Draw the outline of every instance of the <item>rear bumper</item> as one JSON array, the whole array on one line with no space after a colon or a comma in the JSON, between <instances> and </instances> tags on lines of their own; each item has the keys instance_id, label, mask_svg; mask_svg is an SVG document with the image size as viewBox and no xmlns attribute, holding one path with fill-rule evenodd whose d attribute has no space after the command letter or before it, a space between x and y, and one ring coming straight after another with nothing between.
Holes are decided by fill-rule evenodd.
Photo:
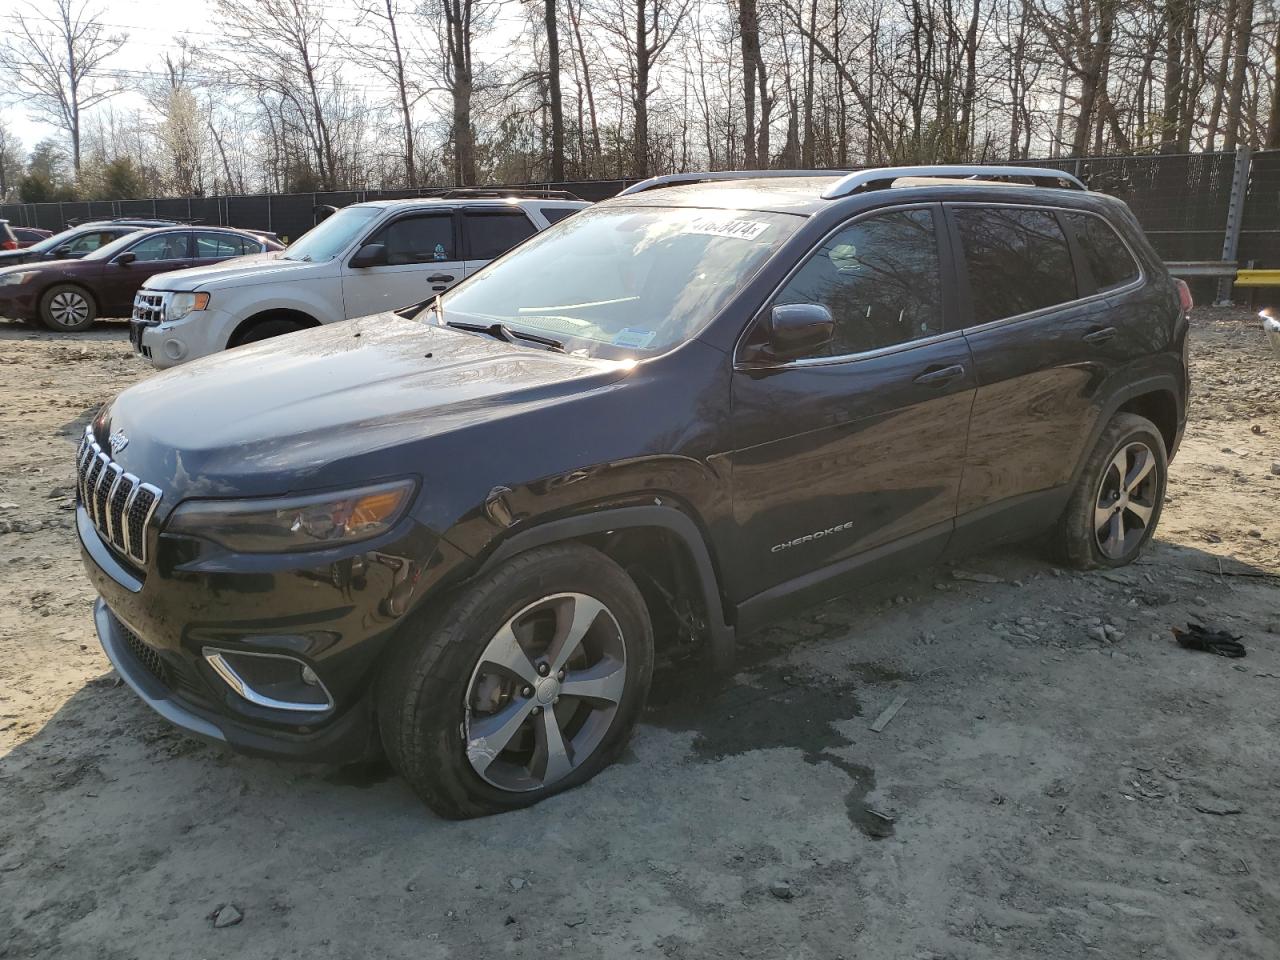
<instances>
[{"instance_id":1,"label":"rear bumper","mask_svg":"<svg viewBox=\"0 0 1280 960\"><path fill-rule=\"evenodd\" d=\"M348 763L368 758L377 750L371 710L367 695L352 706L340 717L320 730L308 733L290 733L276 729L267 733L239 723L222 714L205 709L182 696L181 692L165 684L143 664L130 645L127 632L131 632L111 611L104 600L98 598L94 610L95 625L102 648L119 675L145 703L166 720L189 734L248 755L327 763Z\"/></svg>"}]
</instances>

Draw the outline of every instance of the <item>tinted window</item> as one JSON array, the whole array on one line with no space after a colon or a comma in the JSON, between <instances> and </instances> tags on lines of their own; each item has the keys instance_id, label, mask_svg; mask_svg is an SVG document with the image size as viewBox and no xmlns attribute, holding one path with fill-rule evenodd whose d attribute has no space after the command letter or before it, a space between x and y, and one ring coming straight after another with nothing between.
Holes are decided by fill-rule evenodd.
<instances>
[{"instance_id":1,"label":"tinted window","mask_svg":"<svg viewBox=\"0 0 1280 960\"><path fill-rule=\"evenodd\" d=\"M456 259L453 238L453 220L449 213L405 217L395 221L377 233L369 242L385 244L389 264L398 265L450 261Z\"/></svg>"},{"instance_id":2,"label":"tinted window","mask_svg":"<svg viewBox=\"0 0 1280 960\"><path fill-rule=\"evenodd\" d=\"M468 259L492 260L536 232L534 226L522 212L478 213L464 213L464 229L468 238Z\"/></svg>"},{"instance_id":3,"label":"tinted window","mask_svg":"<svg viewBox=\"0 0 1280 960\"><path fill-rule=\"evenodd\" d=\"M973 324L979 324L1031 312L1075 299L1077 295L1074 271L1067 241L1053 212L1016 208L978 208L962 207L955 210L964 248L974 313Z\"/></svg>"},{"instance_id":4,"label":"tinted window","mask_svg":"<svg viewBox=\"0 0 1280 960\"><path fill-rule=\"evenodd\" d=\"M545 207L540 209L540 213L546 218L549 223L554 224L578 211L572 208Z\"/></svg>"},{"instance_id":5,"label":"tinted window","mask_svg":"<svg viewBox=\"0 0 1280 960\"><path fill-rule=\"evenodd\" d=\"M163 233L144 238L129 248L128 252L133 253L138 262L178 260L187 258L188 235L184 233Z\"/></svg>"},{"instance_id":6,"label":"tinted window","mask_svg":"<svg viewBox=\"0 0 1280 960\"><path fill-rule=\"evenodd\" d=\"M195 233L196 254L197 259L212 259L237 257L244 253L244 240L236 235L214 233Z\"/></svg>"},{"instance_id":7,"label":"tinted window","mask_svg":"<svg viewBox=\"0 0 1280 960\"><path fill-rule=\"evenodd\" d=\"M1112 227L1100 217L1084 213L1063 213L1062 215L1075 235L1079 248L1099 290L1103 290L1123 285L1137 278L1139 274L1139 269L1128 249Z\"/></svg>"},{"instance_id":8,"label":"tinted window","mask_svg":"<svg viewBox=\"0 0 1280 960\"><path fill-rule=\"evenodd\" d=\"M837 356L863 352L942 333L940 270L933 214L926 209L883 213L858 221L829 238L808 260L783 289L775 303L820 303L830 310L835 321L834 341L816 355Z\"/></svg>"},{"instance_id":9,"label":"tinted window","mask_svg":"<svg viewBox=\"0 0 1280 960\"><path fill-rule=\"evenodd\" d=\"M70 248L70 252L80 254L90 252L104 245L113 241L126 234L122 232L102 231L83 234L67 244Z\"/></svg>"}]
</instances>

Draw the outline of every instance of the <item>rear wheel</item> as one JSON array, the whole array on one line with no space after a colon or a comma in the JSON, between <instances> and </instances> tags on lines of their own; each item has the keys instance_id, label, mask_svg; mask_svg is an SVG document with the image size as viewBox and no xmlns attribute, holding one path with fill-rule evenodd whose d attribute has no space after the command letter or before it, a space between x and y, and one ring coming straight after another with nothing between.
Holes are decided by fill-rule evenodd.
<instances>
[{"instance_id":1,"label":"rear wheel","mask_svg":"<svg viewBox=\"0 0 1280 960\"><path fill-rule=\"evenodd\" d=\"M1167 480L1168 460L1162 434L1152 422L1133 413L1118 413L1105 428L1089 458L1055 532L1056 548L1063 561L1076 568L1115 567L1133 562L1153 535L1161 512Z\"/></svg>"},{"instance_id":2,"label":"rear wheel","mask_svg":"<svg viewBox=\"0 0 1280 960\"><path fill-rule=\"evenodd\" d=\"M642 596L627 573L609 558L584 544L559 544L520 554L465 590L437 620L423 624L385 666L379 692L379 726L389 759L425 802L443 816L464 819L524 807L585 782L613 761L628 739L648 692L653 660L652 628Z\"/></svg>"},{"instance_id":3,"label":"rear wheel","mask_svg":"<svg viewBox=\"0 0 1280 960\"><path fill-rule=\"evenodd\" d=\"M46 327L57 332L80 332L92 326L97 316L97 307L92 294L80 287L69 284L61 284L53 287L44 293L40 300L39 311L40 318Z\"/></svg>"}]
</instances>

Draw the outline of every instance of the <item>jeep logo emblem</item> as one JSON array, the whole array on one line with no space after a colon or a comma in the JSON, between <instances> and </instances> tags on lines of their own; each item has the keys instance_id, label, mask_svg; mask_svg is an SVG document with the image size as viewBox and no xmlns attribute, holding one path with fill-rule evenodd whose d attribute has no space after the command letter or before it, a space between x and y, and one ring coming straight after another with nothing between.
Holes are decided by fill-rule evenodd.
<instances>
[{"instance_id":1,"label":"jeep logo emblem","mask_svg":"<svg viewBox=\"0 0 1280 960\"><path fill-rule=\"evenodd\" d=\"M111 454L115 456L128 446L129 439L122 431L118 430L111 433L108 438L108 444Z\"/></svg>"}]
</instances>

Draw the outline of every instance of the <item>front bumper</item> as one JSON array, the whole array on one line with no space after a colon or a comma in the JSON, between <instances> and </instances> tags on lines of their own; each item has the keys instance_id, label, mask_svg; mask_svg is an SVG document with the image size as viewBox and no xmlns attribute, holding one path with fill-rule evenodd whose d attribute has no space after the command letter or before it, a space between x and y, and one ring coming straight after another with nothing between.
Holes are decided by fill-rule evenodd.
<instances>
[{"instance_id":1,"label":"front bumper","mask_svg":"<svg viewBox=\"0 0 1280 960\"><path fill-rule=\"evenodd\" d=\"M31 284L12 285L0 286L0 317L27 320L38 320L37 299Z\"/></svg>"},{"instance_id":2,"label":"front bumper","mask_svg":"<svg viewBox=\"0 0 1280 960\"><path fill-rule=\"evenodd\" d=\"M173 725L198 738L226 746L246 755L331 763L348 763L366 759L377 750L368 695L335 722L320 730L306 734L276 730L268 732L241 723L198 704L167 683L143 662L134 647L145 642L113 614L103 599L99 598L94 607L95 627L104 652L120 676L145 703Z\"/></svg>"},{"instance_id":3,"label":"front bumper","mask_svg":"<svg viewBox=\"0 0 1280 960\"><path fill-rule=\"evenodd\" d=\"M370 756L376 745L376 726L372 722L372 694L383 652L407 616L461 555L410 520L382 539L319 555L194 555L191 540L152 532L146 570L126 560L102 538L82 505L77 507L77 527L85 570L100 599L94 616L102 647L123 678L155 710L183 730L249 754L327 762L349 762ZM329 695L329 704L308 710L288 709L236 689L209 656L213 653L242 657L277 657L311 668Z\"/></svg>"},{"instance_id":4,"label":"front bumper","mask_svg":"<svg viewBox=\"0 0 1280 960\"><path fill-rule=\"evenodd\" d=\"M156 368L165 369L204 356L220 352L225 348L234 326L234 317L216 310L194 311L178 321L164 321L158 324L144 322L135 318L130 320L130 340L135 353L149 360Z\"/></svg>"}]
</instances>

